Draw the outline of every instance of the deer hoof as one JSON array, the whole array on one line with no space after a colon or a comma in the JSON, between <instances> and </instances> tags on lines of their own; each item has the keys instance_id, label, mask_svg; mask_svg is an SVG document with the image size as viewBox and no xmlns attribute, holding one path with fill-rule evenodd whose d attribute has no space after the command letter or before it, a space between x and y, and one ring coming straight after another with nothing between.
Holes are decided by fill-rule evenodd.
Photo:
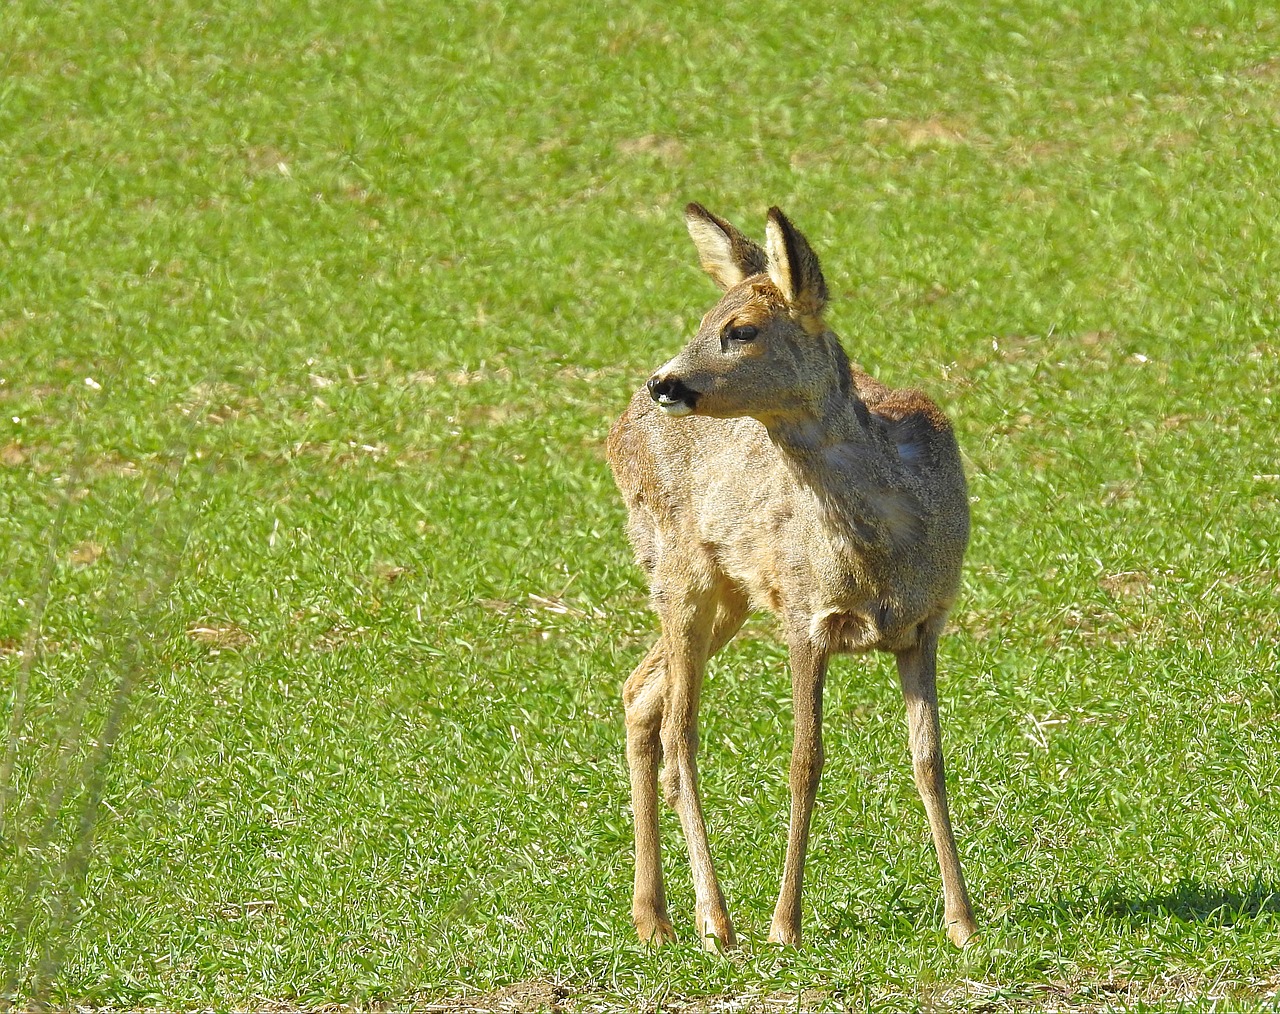
<instances>
[{"instance_id":1,"label":"deer hoof","mask_svg":"<svg viewBox=\"0 0 1280 1014\"><path fill-rule=\"evenodd\" d=\"M736 949L738 945L733 927L726 913L717 918L706 916L699 916L697 922L700 929L703 943L705 949L712 952L722 952Z\"/></svg>"},{"instance_id":2,"label":"deer hoof","mask_svg":"<svg viewBox=\"0 0 1280 1014\"><path fill-rule=\"evenodd\" d=\"M800 929L775 923L771 928L768 938L768 943L797 949L801 947L802 937Z\"/></svg>"},{"instance_id":3,"label":"deer hoof","mask_svg":"<svg viewBox=\"0 0 1280 1014\"><path fill-rule=\"evenodd\" d=\"M674 942L677 937L671 922L664 914L648 914L643 916L632 916L640 942L653 947L658 947L664 944Z\"/></svg>"},{"instance_id":4,"label":"deer hoof","mask_svg":"<svg viewBox=\"0 0 1280 1014\"><path fill-rule=\"evenodd\" d=\"M970 917L949 922L947 928L947 934L950 941L958 948L963 949L972 942L977 932L977 926Z\"/></svg>"}]
</instances>

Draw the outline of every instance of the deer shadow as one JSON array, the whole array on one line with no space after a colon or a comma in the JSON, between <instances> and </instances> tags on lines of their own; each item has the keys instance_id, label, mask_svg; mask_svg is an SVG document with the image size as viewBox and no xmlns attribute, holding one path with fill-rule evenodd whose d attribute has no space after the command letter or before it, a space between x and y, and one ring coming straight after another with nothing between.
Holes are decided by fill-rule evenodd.
<instances>
[{"instance_id":1,"label":"deer shadow","mask_svg":"<svg viewBox=\"0 0 1280 1014\"><path fill-rule=\"evenodd\" d=\"M1119 886L1105 889L1095 894L1083 892L1075 897L1040 903L1033 902L1022 905L1012 913L1012 921L1016 923L1026 918L1077 920L1092 917L1136 928L1172 918L1183 922L1202 923L1228 927L1247 922L1267 914L1280 914L1280 887L1271 880L1259 877L1240 885L1210 885L1188 878L1180 879L1170 890L1145 895Z\"/></svg>"}]
</instances>

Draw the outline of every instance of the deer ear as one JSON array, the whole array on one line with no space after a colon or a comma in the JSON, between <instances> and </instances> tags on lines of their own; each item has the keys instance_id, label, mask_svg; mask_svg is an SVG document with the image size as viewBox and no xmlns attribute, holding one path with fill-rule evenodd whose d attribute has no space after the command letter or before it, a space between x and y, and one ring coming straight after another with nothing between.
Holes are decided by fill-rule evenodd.
<instances>
[{"instance_id":1,"label":"deer ear","mask_svg":"<svg viewBox=\"0 0 1280 1014\"><path fill-rule=\"evenodd\" d=\"M816 324L828 301L828 292L818 259L805 238L789 221L777 207L771 207L768 213L766 232L768 257L767 268L770 278L791 305L802 321L810 320Z\"/></svg>"},{"instance_id":2,"label":"deer ear","mask_svg":"<svg viewBox=\"0 0 1280 1014\"><path fill-rule=\"evenodd\" d=\"M765 272L768 260L764 250L732 225L709 212L698 203L690 203L685 210L686 225L698 253L701 265L720 288L727 290L752 275Z\"/></svg>"}]
</instances>

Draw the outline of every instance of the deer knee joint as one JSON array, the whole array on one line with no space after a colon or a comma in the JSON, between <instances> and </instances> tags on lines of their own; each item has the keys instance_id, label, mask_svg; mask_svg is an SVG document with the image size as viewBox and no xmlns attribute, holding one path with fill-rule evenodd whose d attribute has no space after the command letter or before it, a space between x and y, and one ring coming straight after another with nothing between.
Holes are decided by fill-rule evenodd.
<instances>
[{"instance_id":1,"label":"deer knee joint","mask_svg":"<svg viewBox=\"0 0 1280 1014\"><path fill-rule=\"evenodd\" d=\"M685 790L685 783L681 770L681 765L672 759L668 759L663 768L661 779L664 797L668 806L673 809L678 809L680 802Z\"/></svg>"},{"instance_id":2,"label":"deer knee joint","mask_svg":"<svg viewBox=\"0 0 1280 1014\"><path fill-rule=\"evenodd\" d=\"M807 749L794 750L790 770L790 785L793 791L811 793L816 789L824 764L824 752L821 746L814 746Z\"/></svg>"},{"instance_id":3,"label":"deer knee joint","mask_svg":"<svg viewBox=\"0 0 1280 1014\"><path fill-rule=\"evenodd\" d=\"M941 756L936 753L930 753L917 756L913 758L913 771L916 782L921 785L932 786L940 783L943 778L943 764Z\"/></svg>"},{"instance_id":4,"label":"deer knee joint","mask_svg":"<svg viewBox=\"0 0 1280 1014\"><path fill-rule=\"evenodd\" d=\"M628 739L637 738L647 739L660 737L662 721L662 708L660 702L655 706L647 700L628 702L625 711L625 721Z\"/></svg>"},{"instance_id":5,"label":"deer knee joint","mask_svg":"<svg viewBox=\"0 0 1280 1014\"><path fill-rule=\"evenodd\" d=\"M628 679L623 689L623 701L628 733L641 732L646 735L655 735L659 733L663 719L664 709L664 695L662 683L650 674L646 674L646 678L637 678L639 672Z\"/></svg>"},{"instance_id":6,"label":"deer knee joint","mask_svg":"<svg viewBox=\"0 0 1280 1014\"><path fill-rule=\"evenodd\" d=\"M677 808L680 800L690 786L690 780L693 776L695 758L698 745L697 731L691 729L678 731L672 727L672 723L664 722L661 737L664 760L664 765L661 777L665 800L673 808Z\"/></svg>"}]
</instances>

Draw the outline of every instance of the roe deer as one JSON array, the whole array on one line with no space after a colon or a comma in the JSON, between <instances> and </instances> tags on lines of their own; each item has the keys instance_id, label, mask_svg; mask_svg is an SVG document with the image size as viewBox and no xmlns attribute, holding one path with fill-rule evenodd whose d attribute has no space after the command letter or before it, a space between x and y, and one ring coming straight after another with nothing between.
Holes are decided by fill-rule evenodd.
<instances>
[{"instance_id":1,"label":"roe deer","mask_svg":"<svg viewBox=\"0 0 1280 1014\"><path fill-rule=\"evenodd\" d=\"M822 321L828 291L817 259L805 238L776 207L769 210L766 249L696 203L684 215L702 266L725 292L683 351L654 374L610 430L607 456L629 512L629 534L661 622L661 637L627 679L624 694L636 853L632 917L641 940L657 944L673 939L661 869L657 799L658 763L662 759L664 795L679 816L688 849L696 895L695 927L708 948L735 947L735 935L709 852L696 768L697 714L706 661L735 635L752 606L776 613L789 649L795 718L790 774L791 818L779 898L772 919L769 941L799 946L801 938L801 888L811 816L824 757L821 730L823 686L830 654L879 650L895 654L907 712L913 768L940 864L948 937L960 947L977 931L948 815L935 685L937 642L957 592L969 525L966 483L951 425L935 404L919 391L890 389L853 367L835 334Z\"/></svg>"}]
</instances>

